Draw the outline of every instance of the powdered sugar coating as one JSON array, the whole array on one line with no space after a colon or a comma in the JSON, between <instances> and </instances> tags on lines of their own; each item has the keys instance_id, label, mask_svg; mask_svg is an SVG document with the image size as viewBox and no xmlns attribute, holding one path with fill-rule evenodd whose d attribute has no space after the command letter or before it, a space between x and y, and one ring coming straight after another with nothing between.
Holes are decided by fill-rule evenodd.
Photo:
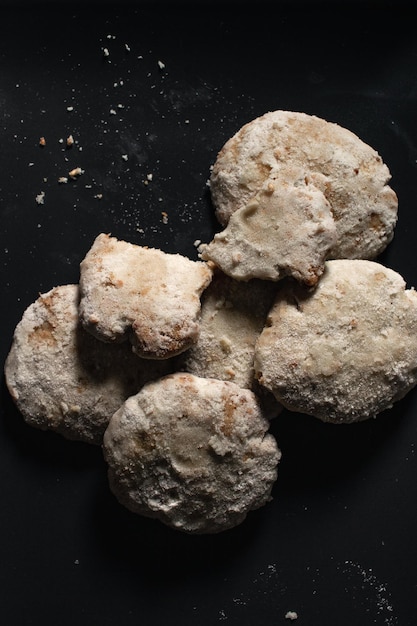
<instances>
[{"instance_id":1,"label":"powdered sugar coating","mask_svg":"<svg viewBox=\"0 0 417 626\"><path fill-rule=\"evenodd\" d=\"M254 375L254 363L255 343L264 326L266 318L274 299L276 288L275 283L255 279L247 282L236 281L224 274L219 269L213 273L213 280L203 295L199 338L196 343L179 357L179 366L188 372L200 377L231 381L243 388L252 389L260 399L264 413L271 418L279 414L282 408L270 393L258 385Z\"/></svg>"},{"instance_id":2,"label":"powdered sugar coating","mask_svg":"<svg viewBox=\"0 0 417 626\"><path fill-rule=\"evenodd\" d=\"M313 415L325 421L347 423L374 417L400 399L417 384L417 293L412 289L406 289L404 280L398 273L376 262L365 260L335 260L326 262L326 270L316 289L311 292L290 281L280 292L270 313L267 325L258 339L255 357L255 367L260 382L273 392L277 399L288 409Z\"/></svg>"},{"instance_id":3,"label":"powdered sugar coating","mask_svg":"<svg viewBox=\"0 0 417 626\"><path fill-rule=\"evenodd\" d=\"M167 254L160 250L136 245L100 233L81 263L80 286L81 293L80 308L80 319L85 329L104 341L123 341L129 338L136 353L144 358L162 359L176 355L189 347L198 338L201 294L211 281L212 271L209 265L199 261L195 262L179 254Z\"/></svg>"},{"instance_id":4,"label":"powdered sugar coating","mask_svg":"<svg viewBox=\"0 0 417 626\"><path fill-rule=\"evenodd\" d=\"M375 259L383 250L392 238L397 218L398 201L395 193L388 185L391 175L378 153L349 130L339 125L306 113L277 110L269 112L245 124L221 149L213 166L210 181L211 193L217 216L222 225L226 225L232 213L249 203L266 182L280 177L282 170L290 166L303 167L309 181L322 192L330 205L337 231L337 241L331 248L328 258L356 258Z\"/></svg>"},{"instance_id":5,"label":"powdered sugar coating","mask_svg":"<svg viewBox=\"0 0 417 626\"><path fill-rule=\"evenodd\" d=\"M288 275L308 285L316 284L324 270L324 263L337 239L336 227L329 204L322 192L309 182L301 168L287 168L285 174L281 171L279 177L267 180L258 192L245 204L232 213L224 230L216 234L209 244L201 248L201 258L214 262L227 274L238 280L247 280L254 278L277 281Z\"/></svg>"},{"instance_id":6,"label":"powdered sugar coating","mask_svg":"<svg viewBox=\"0 0 417 626\"><path fill-rule=\"evenodd\" d=\"M110 487L120 502L135 513L158 519L164 524L189 533L216 533L235 526L244 520L249 511L260 507L270 500L272 487L276 479L280 453L274 437L268 433L268 422L262 415L254 394L230 382L201 378L186 373L176 373L147 385L135 396L128 399L112 418L104 436L104 454L109 467Z\"/></svg>"},{"instance_id":7,"label":"powdered sugar coating","mask_svg":"<svg viewBox=\"0 0 417 626\"><path fill-rule=\"evenodd\" d=\"M51 430L71 439L101 445L103 433L112 415L129 396L135 393L148 381L173 371L173 363L169 360L150 362L133 354L128 344L110 345L99 341L81 328L78 318L79 289L77 285L62 285L42 295L27 308L15 330L12 345L5 364L5 375L8 388L27 424L45 430Z\"/></svg>"}]
</instances>

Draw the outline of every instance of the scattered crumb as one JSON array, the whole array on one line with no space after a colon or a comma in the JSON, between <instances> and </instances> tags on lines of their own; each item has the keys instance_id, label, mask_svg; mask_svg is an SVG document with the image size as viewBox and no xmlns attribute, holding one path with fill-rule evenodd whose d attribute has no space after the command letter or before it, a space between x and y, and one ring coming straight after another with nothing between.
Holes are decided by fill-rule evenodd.
<instances>
[{"instance_id":1,"label":"scattered crumb","mask_svg":"<svg viewBox=\"0 0 417 626\"><path fill-rule=\"evenodd\" d=\"M96 194L95 193L94 198L100 200L103 198L103 194L101 193L97 193L99 194Z\"/></svg>"},{"instance_id":2,"label":"scattered crumb","mask_svg":"<svg viewBox=\"0 0 417 626\"><path fill-rule=\"evenodd\" d=\"M79 167L75 167L77 168L73 168L69 173L69 177L73 179L75 179L79 176L83 174L85 172Z\"/></svg>"},{"instance_id":3,"label":"scattered crumb","mask_svg":"<svg viewBox=\"0 0 417 626\"><path fill-rule=\"evenodd\" d=\"M127 154L123 154L122 157L123 160L126 161L128 160L128 156Z\"/></svg>"},{"instance_id":4,"label":"scattered crumb","mask_svg":"<svg viewBox=\"0 0 417 626\"><path fill-rule=\"evenodd\" d=\"M168 222L168 215L164 210L162 213L161 211L162 219L163 224L167 224Z\"/></svg>"},{"instance_id":5,"label":"scattered crumb","mask_svg":"<svg viewBox=\"0 0 417 626\"><path fill-rule=\"evenodd\" d=\"M64 184L68 183L68 178L64 176L62 176L58 178L58 183L60 184Z\"/></svg>"},{"instance_id":6,"label":"scattered crumb","mask_svg":"<svg viewBox=\"0 0 417 626\"><path fill-rule=\"evenodd\" d=\"M194 246L194 247L198 248L201 244L202 243L200 239L196 239L193 244Z\"/></svg>"},{"instance_id":7,"label":"scattered crumb","mask_svg":"<svg viewBox=\"0 0 417 626\"><path fill-rule=\"evenodd\" d=\"M40 137L39 142L39 146L43 147L44 146L46 145L46 141L45 137L41 136L43 137Z\"/></svg>"},{"instance_id":8,"label":"scattered crumb","mask_svg":"<svg viewBox=\"0 0 417 626\"><path fill-rule=\"evenodd\" d=\"M74 107L72 106L68 106L67 108L67 112L68 111L70 112L74 110Z\"/></svg>"},{"instance_id":9,"label":"scattered crumb","mask_svg":"<svg viewBox=\"0 0 417 626\"><path fill-rule=\"evenodd\" d=\"M41 191L36 197L35 199L38 205L43 204L44 204L45 192L43 191Z\"/></svg>"},{"instance_id":10,"label":"scattered crumb","mask_svg":"<svg viewBox=\"0 0 417 626\"><path fill-rule=\"evenodd\" d=\"M297 619L298 618L298 614L294 611L288 611L285 616L285 618L290 620L292 621Z\"/></svg>"},{"instance_id":11,"label":"scattered crumb","mask_svg":"<svg viewBox=\"0 0 417 626\"><path fill-rule=\"evenodd\" d=\"M66 140L66 146L69 148L73 146L74 142L73 136L71 135L69 135Z\"/></svg>"},{"instance_id":12,"label":"scattered crumb","mask_svg":"<svg viewBox=\"0 0 417 626\"><path fill-rule=\"evenodd\" d=\"M165 64L162 61L158 60L158 65L161 70L165 68Z\"/></svg>"},{"instance_id":13,"label":"scattered crumb","mask_svg":"<svg viewBox=\"0 0 417 626\"><path fill-rule=\"evenodd\" d=\"M147 174L147 179L148 181L152 181L153 177L153 175L154 174L151 173Z\"/></svg>"},{"instance_id":14,"label":"scattered crumb","mask_svg":"<svg viewBox=\"0 0 417 626\"><path fill-rule=\"evenodd\" d=\"M110 54L108 48L104 48L103 51L103 55L105 58L109 57Z\"/></svg>"}]
</instances>

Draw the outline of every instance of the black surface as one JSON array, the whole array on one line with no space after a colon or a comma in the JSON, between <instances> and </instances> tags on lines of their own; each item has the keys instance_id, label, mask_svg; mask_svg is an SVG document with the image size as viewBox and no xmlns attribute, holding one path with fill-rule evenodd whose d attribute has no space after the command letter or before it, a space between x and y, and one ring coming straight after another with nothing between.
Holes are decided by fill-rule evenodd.
<instances>
[{"instance_id":1,"label":"black surface","mask_svg":"<svg viewBox=\"0 0 417 626\"><path fill-rule=\"evenodd\" d=\"M216 228L206 186L210 166L223 143L244 123L269 110L284 108L315 114L348 127L380 152L392 172L392 185L399 197L399 218L394 240L380 261L402 273L409 286L417 285L416 249L417 153L417 40L413 5L276 3L274 14L267 3L180 5L172 1L168 4L39 4L3 6L0 25L0 108L2 117L0 187L0 267L3 292L1 354L4 363L16 322L38 293L78 279L78 265L99 231L196 258L194 240L207 240ZM417 605L417 396L414 392L376 420L337 428L305 416L284 414L271 425L284 455L272 503L251 515L242 526L217 536L189 537L126 512L109 493L101 449L66 441L51 433L38 432L26 426L1 385L0 454L0 622L6 626L160 625L164 624L264 626L287 624L286 611L298 612L298 626L410 626L416 623ZM77 165L86 171L79 179L60 186L56 180ZM58 141L71 134L78 143L69 151ZM34 200L44 190L44 205ZM47 139L43 149L38 144L41 135ZM168 213L168 224L163 223L161 211Z\"/></svg>"}]
</instances>

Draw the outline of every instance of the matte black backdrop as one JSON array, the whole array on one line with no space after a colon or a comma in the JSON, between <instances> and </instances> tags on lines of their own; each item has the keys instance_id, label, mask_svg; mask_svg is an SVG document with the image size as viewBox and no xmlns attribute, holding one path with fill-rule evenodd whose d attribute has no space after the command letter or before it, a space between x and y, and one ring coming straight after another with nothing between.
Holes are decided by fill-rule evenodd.
<instances>
[{"instance_id":1,"label":"matte black backdrop","mask_svg":"<svg viewBox=\"0 0 417 626\"><path fill-rule=\"evenodd\" d=\"M0 159L0 264L2 295L1 358L4 363L14 328L26 307L42 292L56 285L78 281L79 263L99 232L196 258L195 240L208 240L216 228L206 184L210 167L223 143L244 123L269 110L284 108L315 114L347 127L378 150L392 171L392 185L399 197L399 219L394 240L380 261L402 273L409 286L417 285L416 249L417 147L417 40L413 5L345 3L317 4L210 3L157 5L150 3L61 3L32 4L3 4L0 25L0 105L2 125ZM101 450L27 427L1 384L0 455L0 622L6 626L162 625L168 622L184 626L216 624L274 626L287 623L286 611L297 611L299 626L412 626L417 615L417 454L417 395L413 392L378 419L346 427L325 425L310 417L285 413L271 425L284 454L272 504L250 515L242 526L218 536L188 537L125 511L109 492ZM75 182L57 184L75 166L85 171ZM71 133L77 143L68 151L64 142ZM41 135L47 140L43 149L38 144Z\"/></svg>"}]
</instances>

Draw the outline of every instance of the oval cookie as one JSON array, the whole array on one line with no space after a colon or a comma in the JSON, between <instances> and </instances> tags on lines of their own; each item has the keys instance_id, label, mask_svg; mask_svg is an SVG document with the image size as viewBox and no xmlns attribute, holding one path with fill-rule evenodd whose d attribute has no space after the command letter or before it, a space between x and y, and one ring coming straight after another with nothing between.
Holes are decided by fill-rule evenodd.
<instances>
[{"instance_id":1,"label":"oval cookie","mask_svg":"<svg viewBox=\"0 0 417 626\"><path fill-rule=\"evenodd\" d=\"M406 289L403 278L397 273L373 261L361 260L335 260L326 262L326 271L313 293L290 281L280 292L270 313L267 325L258 339L255 356L255 366L260 383L266 386L287 409L313 415L325 421L340 423L354 422L375 416L403 397L417 383L417 293L412 289Z\"/></svg>"},{"instance_id":2,"label":"oval cookie","mask_svg":"<svg viewBox=\"0 0 417 626\"><path fill-rule=\"evenodd\" d=\"M235 526L244 520L249 511L260 507L270 500L272 487L276 479L280 453L274 437L267 432L269 423L262 415L254 394L230 382L201 378L186 373L177 373L147 385L135 396L128 399L112 418L104 436L104 454L109 467L109 478L111 490L121 503L133 512L160 520L164 524L188 533L216 533Z\"/></svg>"},{"instance_id":3,"label":"oval cookie","mask_svg":"<svg viewBox=\"0 0 417 626\"><path fill-rule=\"evenodd\" d=\"M330 205L337 232L337 238L329 253L328 258L358 258L373 259L382 252L392 238L397 216L398 201L395 192L387 185L391 177L389 170L378 153L351 131L339 125L306 113L277 110L265 114L244 125L221 149L213 166L210 179L211 194L217 217L222 225L226 225L232 213L248 204L267 181L279 178L287 167L301 167L311 183L321 191Z\"/></svg>"}]
</instances>

